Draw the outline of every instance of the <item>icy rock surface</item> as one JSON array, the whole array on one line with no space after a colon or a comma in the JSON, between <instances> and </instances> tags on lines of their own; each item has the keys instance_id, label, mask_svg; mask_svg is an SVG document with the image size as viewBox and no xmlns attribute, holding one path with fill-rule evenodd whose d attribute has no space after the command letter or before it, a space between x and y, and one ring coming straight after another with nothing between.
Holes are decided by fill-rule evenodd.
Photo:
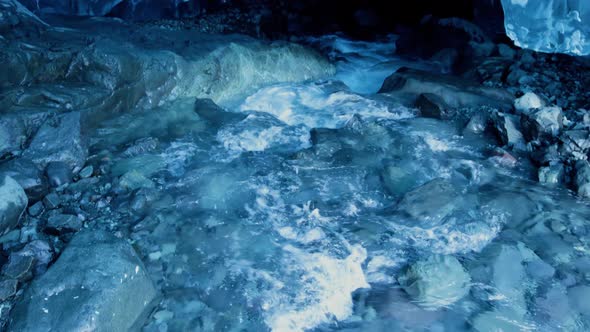
<instances>
[{"instance_id":1,"label":"icy rock surface","mask_svg":"<svg viewBox=\"0 0 590 332\"><path fill-rule=\"evenodd\" d=\"M575 55L585 55L590 54L590 2L586 0L502 0L505 16L505 27L507 35L514 41L517 46L543 52L550 52L565 53Z\"/></svg>"}]
</instances>

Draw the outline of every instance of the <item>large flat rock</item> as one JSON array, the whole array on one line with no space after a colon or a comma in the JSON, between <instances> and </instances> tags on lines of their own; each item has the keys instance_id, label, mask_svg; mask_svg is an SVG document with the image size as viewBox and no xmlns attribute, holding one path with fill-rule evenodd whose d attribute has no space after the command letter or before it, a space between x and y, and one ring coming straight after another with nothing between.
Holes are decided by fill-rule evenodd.
<instances>
[{"instance_id":1,"label":"large flat rock","mask_svg":"<svg viewBox=\"0 0 590 332\"><path fill-rule=\"evenodd\" d=\"M105 232L86 230L76 235L53 266L43 275L32 283L11 313L12 319L9 331L126 331L137 329L142 323L158 294L143 265L131 245Z\"/></svg>"}]
</instances>

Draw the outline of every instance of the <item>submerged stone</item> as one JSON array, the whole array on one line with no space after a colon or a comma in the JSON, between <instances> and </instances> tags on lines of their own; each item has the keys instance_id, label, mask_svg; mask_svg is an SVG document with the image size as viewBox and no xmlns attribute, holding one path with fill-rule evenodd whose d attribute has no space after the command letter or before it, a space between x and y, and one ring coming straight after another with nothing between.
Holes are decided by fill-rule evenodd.
<instances>
[{"instance_id":1,"label":"submerged stone","mask_svg":"<svg viewBox=\"0 0 590 332\"><path fill-rule=\"evenodd\" d=\"M6 162L0 165L0 173L11 177L18 182L25 191L31 201L37 201L42 199L47 192L48 188L47 180L40 169L31 160L24 158L18 158Z\"/></svg>"},{"instance_id":2,"label":"submerged stone","mask_svg":"<svg viewBox=\"0 0 590 332\"><path fill-rule=\"evenodd\" d=\"M439 225L445 217L451 213L455 209L457 201L459 200L459 195L450 182L444 179L437 178L405 194L403 198L398 205L397 209L402 212L417 220L420 227L433 227Z\"/></svg>"},{"instance_id":3,"label":"submerged stone","mask_svg":"<svg viewBox=\"0 0 590 332\"><path fill-rule=\"evenodd\" d=\"M83 224L81 220L77 216L73 215L63 214L59 214L57 215L53 215L48 218L47 224L47 228L56 231L60 233L78 231L82 228Z\"/></svg>"},{"instance_id":4,"label":"submerged stone","mask_svg":"<svg viewBox=\"0 0 590 332\"><path fill-rule=\"evenodd\" d=\"M5 280L0 280L0 302L1 302L5 301L16 294L17 290L18 281L15 279L3 279Z\"/></svg>"},{"instance_id":5,"label":"submerged stone","mask_svg":"<svg viewBox=\"0 0 590 332\"><path fill-rule=\"evenodd\" d=\"M435 255L430 257L426 260L417 262L410 266L398 280L403 289L421 306L430 310L434 310L451 305L466 295L469 291L471 278L457 259L452 256Z\"/></svg>"},{"instance_id":6,"label":"submerged stone","mask_svg":"<svg viewBox=\"0 0 590 332\"><path fill-rule=\"evenodd\" d=\"M141 326L143 319L152 306L152 302L156 299L157 293L134 249L126 242L116 238L106 232L89 230L76 234L55 264L44 274L33 282L13 310L9 331L77 331L81 330L104 331L127 331Z\"/></svg>"},{"instance_id":7,"label":"submerged stone","mask_svg":"<svg viewBox=\"0 0 590 332\"><path fill-rule=\"evenodd\" d=\"M2 267L2 274L10 278L20 280L20 281L32 278L32 270L34 261L34 257L30 256L23 255L16 253L10 255L8 263Z\"/></svg>"},{"instance_id":8,"label":"submerged stone","mask_svg":"<svg viewBox=\"0 0 590 332\"><path fill-rule=\"evenodd\" d=\"M4 176L2 181L0 184L0 235L3 235L7 233L17 225L22 214L26 208L28 203L28 199L24 190L14 179L8 176Z\"/></svg>"},{"instance_id":9,"label":"submerged stone","mask_svg":"<svg viewBox=\"0 0 590 332\"><path fill-rule=\"evenodd\" d=\"M455 110L451 107L439 96L435 94L429 93L423 93L425 94L420 94L416 102L416 106L420 111L422 116L426 117L430 117L443 120L447 120L452 118L455 114Z\"/></svg>"},{"instance_id":10,"label":"submerged stone","mask_svg":"<svg viewBox=\"0 0 590 332\"><path fill-rule=\"evenodd\" d=\"M62 162L51 162L47 164L45 171L50 184L53 187L57 187L73 182L73 175L70 168L66 163Z\"/></svg>"}]
</instances>

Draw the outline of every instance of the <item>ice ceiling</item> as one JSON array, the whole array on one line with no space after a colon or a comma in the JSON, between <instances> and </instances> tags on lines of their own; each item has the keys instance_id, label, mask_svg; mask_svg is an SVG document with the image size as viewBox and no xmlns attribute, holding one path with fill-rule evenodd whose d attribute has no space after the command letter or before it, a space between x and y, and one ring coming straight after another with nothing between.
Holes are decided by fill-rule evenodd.
<instances>
[{"instance_id":1,"label":"ice ceiling","mask_svg":"<svg viewBox=\"0 0 590 332\"><path fill-rule=\"evenodd\" d=\"M501 0L505 15L505 24L506 33L518 46L544 52L556 52L577 55L590 55L590 1L586 0ZM83 15L108 15L115 12L126 17L141 18L153 18L165 16L178 16L184 14L196 14L211 1L199 0L20 0L23 4L33 11L40 11L49 13ZM229 0L218 0L224 2Z\"/></svg>"}]
</instances>

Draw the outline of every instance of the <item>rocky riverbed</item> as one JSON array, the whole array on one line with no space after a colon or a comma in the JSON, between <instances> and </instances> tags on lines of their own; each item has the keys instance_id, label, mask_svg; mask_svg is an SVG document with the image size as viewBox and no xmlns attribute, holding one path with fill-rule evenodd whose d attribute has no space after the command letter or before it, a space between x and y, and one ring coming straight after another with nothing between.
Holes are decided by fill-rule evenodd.
<instances>
[{"instance_id":1,"label":"rocky riverbed","mask_svg":"<svg viewBox=\"0 0 590 332\"><path fill-rule=\"evenodd\" d=\"M401 331L590 330L589 238L590 196L590 102L587 59L533 53L489 40L484 33L461 21L429 22L434 26L463 31L464 48L444 48L418 57L407 49L408 37L391 36L380 42L354 42L338 36L299 39L297 43L263 41L242 35L217 35L166 23L134 24L110 18L37 17L13 0L0 0L0 34L0 327L9 331L244 331Z\"/></svg>"}]
</instances>

